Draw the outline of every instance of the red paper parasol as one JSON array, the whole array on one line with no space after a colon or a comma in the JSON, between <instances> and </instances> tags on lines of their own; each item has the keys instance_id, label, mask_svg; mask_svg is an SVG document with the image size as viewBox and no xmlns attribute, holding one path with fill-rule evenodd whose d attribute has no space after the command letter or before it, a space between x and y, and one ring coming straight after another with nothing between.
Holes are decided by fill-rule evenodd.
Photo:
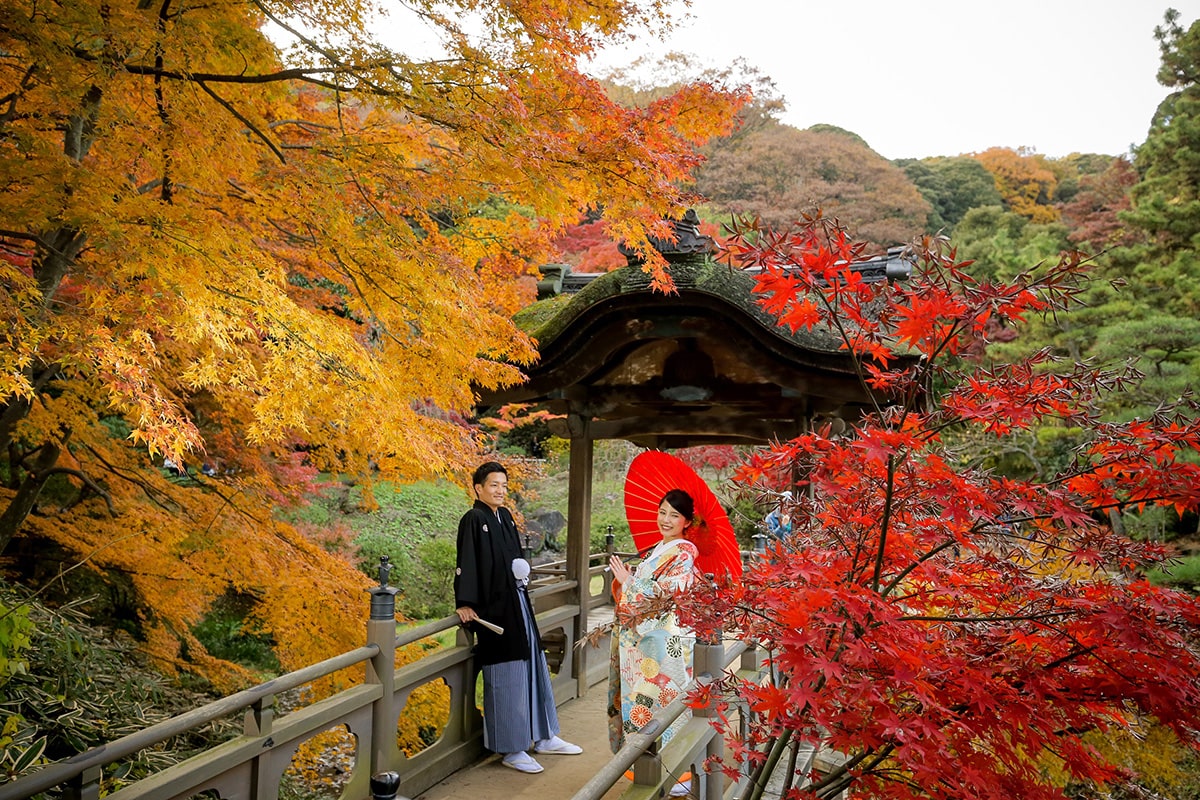
<instances>
[{"instance_id":1,"label":"red paper parasol","mask_svg":"<svg viewBox=\"0 0 1200 800\"><path fill-rule=\"evenodd\" d=\"M727 575L734 579L740 578L742 573L741 553L731 523L716 497L703 480L683 461L664 452L651 450L640 453L632 460L625 483L625 510L635 546L641 552L650 549L662 539L657 523L657 513L665 494L672 489L682 489L692 497L695 507L695 517L686 535L698 548L697 569L701 574L711 574L720 579Z\"/></svg>"}]
</instances>

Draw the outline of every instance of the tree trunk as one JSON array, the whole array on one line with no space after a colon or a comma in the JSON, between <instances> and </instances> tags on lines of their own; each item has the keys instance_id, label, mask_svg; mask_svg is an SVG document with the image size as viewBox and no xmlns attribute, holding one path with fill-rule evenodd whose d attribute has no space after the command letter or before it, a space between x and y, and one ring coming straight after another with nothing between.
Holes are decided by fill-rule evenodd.
<instances>
[{"instance_id":1,"label":"tree trunk","mask_svg":"<svg viewBox=\"0 0 1200 800\"><path fill-rule=\"evenodd\" d=\"M0 446L7 451L12 441L12 435L17 424L27 415L31 408L31 403L29 399L12 395L0 411Z\"/></svg>"},{"instance_id":2,"label":"tree trunk","mask_svg":"<svg viewBox=\"0 0 1200 800\"><path fill-rule=\"evenodd\" d=\"M1108 510L1108 515L1112 529L1116 534L1124 536L1126 532L1121 510L1114 508Z\"/></svg>"},{"instance_id":3,"label":"tree trunk","mask_svg":"<svg viewBox=\"0 0 1200 800\"><path fill-rule=\"evenodd\" d=\"M61 452L59 444L55 442L46 442L38 453L33 466L10 503L0 517L0 553L2 553L32 510L49 475L49 470L54 467Z\"/></svg>"},{"instance_id":4,"label":"tree trunk","mask_svg":"<svg viewBox=\"0 0 1200 800\"><path fill-rule=\"evenodd\" d=\"M25 397L20 397L14 394L9 396L6 403L0 409L0 448L7 451L12 452L13 434L18 423L26 417L32 407L32 399ZM40 373L36 374L29 372L34 393L38 393L46 384L58 374L58 367L53 365L47 366L43 365ZM16 465L13 463L13 472L11 479L14 487L16 483Z\"/></svg>"},{"instance_id":5,"label":"tree trunk","mask_svg":"<svg viewBox=\"0 0 1200 800\"><path fill-rule=\"evenodd\" d=\"M43 307L48 309L64 278L75 265L75 260L86 244L87 234L73 226L64 224L39 236L32 267L41 295ZM39 450L28 473L17 489L16 494L0 516L0 554L4 551L34 507L51 469L55 466L61 451L60 443L48 441ZM69 116L64 134L63 153L75 163L83 162L94 141L103 93L98 86L91 86L81 99L78 112ZM10 395L0 412L0 445L10 453L14 451L9 447L16 424L29 413L32 404L26 399ZM54 374L54 367L43 369L34 387L40 386ZM9 467L14 484L19 465L10 461Z\"/></svg>"}]
</instances>

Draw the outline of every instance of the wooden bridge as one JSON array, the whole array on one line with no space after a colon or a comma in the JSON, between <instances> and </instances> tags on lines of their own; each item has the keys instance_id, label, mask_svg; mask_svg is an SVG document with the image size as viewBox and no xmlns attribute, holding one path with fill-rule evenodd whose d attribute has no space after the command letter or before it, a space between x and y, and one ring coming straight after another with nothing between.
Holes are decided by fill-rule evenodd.
<instances>
[{"instance_id":1,"label":"wooden bridge","mask_svg":"<svg viewBox=\"0 0 1200 800\"><path fill-rule=\"evenodd\" d=\"M700 709L682 732L660 751L657 737L684 709L681 697L635 735L615 757L609 755L605 717L608 642L576 647L584 631L579 621L612 619L606 581L590 581L601 574L609 553L590 555L587 584L605 583L598 594L565 577L560 565L546 565L530 587L538 624L549 646L554 690L565 737L585 747L584 755L544 757L545 773L528 775L499 767L482 745L482 719L475 702L476 675L467 634L460 629L456 643L396 669L395 651L458 627L457 615L397 633L393 587L387 586L387 570L381 569L380 584L371 591L371 612L364 646L224 698L0 786L0 800L21 800L50 792L69 800L100 800L102 769L169 739L234 714L243 715L242 734L156 774L105 795L108 800L183 800L197 795L224 800L277 800L282 776L300 745L321 733L344 726L354 736L355 763L341 793L342 800L365 800L373 796L370 777L390 772L398 775L400 797L439 800L462 797L596 800L620 797L624 800L648 800L674 784L677 776L690 770L694 775L693 798L720 798L733 788L721 774L704 776L700 767L705 758L723 753L723 744ZM449 689L449 720L438 741L409 757L399 750L395 731L408 699L419 687L439 682ZM708 681L727 669L755 671L757 658L740 643L696 645L696 681ZM363 683L284 714L276 705L277 698L335 673L360 666L365 670ZM632 767L634 781L622 777Z\"/></svg>"},{"instance_id":2,"label":"wooden bridge","mask_svg":"<svg viewBox=\"0 0 1200 800\"><path fill-rule=\"evenodd\" d=\"M677 241L658 243L678 290L668 298L654 290L632 254L629 267L590 278L573 300L528 315L541 355L520 386L479 391L481 404L534 403L561 415L553 432L570 439L566 559L540 572L533 592L537 621L555 666L554 695L565 717L581 725L563 732L585 746L585 755L546 764L546 774L530 776L487 766L475 693L476 676L466 635L416 662L395 669L395 652L458 626L456 615L396 634L393 590L383 577L373 593L365 645L56 764L0 787L0 800L18 800L54 789L67 800L99 800L101 769L143 749L232 714L243 714L243 734L161 773L108 794L108 800L182 800L203 792L228 800L276 800L281 777L300 745L323 731L343 726L355 737L355 762L342 798L360 800L371 796L370 776L388 771L399 774L401 795L424 800L465 797L597 800L616 786L625 800L656 797L682 772L692 770L724 747L701 712L660 751L656 735L684 709L680 700L653 720L612 760L592 761L608 749L598 685L607 677L607 648L576 647L608 605L607 589L591 590L608 554L589 554L594 443L604 439L624 439L645 447L675 448L705 444L759 444L793 437L816 421L845 423L878 402L861 380L840 339L826 332L788 331L753 301L753 277L711 261L712 241L700 234L698 220L691 212L675 224ZM449 689L448 723L436 742L409 757L399 750L395 734L400 716L414 690L435 682ZM283 715L276 696L359 664L366 674L362 684ZM756 671L761 658L741 646L716 643L696 645L695 675L702 682L729 669ZM865 280L906 280L909 267L898 252L856 265ZM694 781L693 797L728 797L736 790L718 773ZM633 765L633 784L620 777ZM476 782L454 788L450 778ZM561 279L548 293L563 290Z\"/></svg>"}]
</instances>

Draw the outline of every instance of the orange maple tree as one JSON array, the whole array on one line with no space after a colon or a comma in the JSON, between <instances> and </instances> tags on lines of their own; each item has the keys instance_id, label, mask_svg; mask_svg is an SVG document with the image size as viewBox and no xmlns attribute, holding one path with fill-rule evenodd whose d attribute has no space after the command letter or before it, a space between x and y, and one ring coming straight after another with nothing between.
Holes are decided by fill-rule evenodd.
<instances>
[{"instance_id":1,"label":"orange maple tree","mask_svg":"<svg viewBox=\"0 0 1200 800\"><path fill-rule=\"evenodd\" d=\"M756 490L796 489L792 534L746 569L743 586L680 596L699 635L733 635L768 649L773 672L767 683L727 679L697 692L696 702L719 703L733 758L723 768L748 763L757 774L740 797L755 800L776 767L785 774L783 797L834 798L847 791L877 798L1064 798L1064 780L1096 788L1138 777L1089 741L1096 732L1144 730L1151 722L1184 746L1200 751L1193 710L1200 706L1200 598L1147 583L1145 571L1170 559L1164 545L1131 540L1113 528L1108 513L1160 506L1182 515L1200 508L1200 429L1195 404L1186 399L1144 418L1113 422L1101 416L1103 397L1127 389L1136 374L1059 360L1048 350L1011 363L995 363L978 354L997 323L1016 327L1035 315L1063 313L1076 303L1088 264L1074 252L1003 284L975 282L943 241L929 240L914 255L914 274L908 283L868 282L853 266L863 250L827 219L817 218L786 232L764 233L752 225L738 226L727 247L731 264L757 267L760 302L790 328L820 328L842 339L879 403L843 436L823 427L758 452L740 470L738 480ZM1077 444L1059 471L1025 476L994 473L954 446L959 432L1000 440L1035 426L1057 426ZM748 705L748 737L725 714L724 690Z\"/></svg>"},{"instance_id":2,"label":"orange maple tree","mask_svg":"<svg viewBox=\"0 0 1200 800\"><path fill-rule=\"evenodd\" d=\"M1044 156L1021 149L994 147L980 153L972 154L992 175L998 190L1008 209L1037 223L1055 222L1058 218L1058 212L1052 204L1058 179Z\"/></svg>"},{"instance_id":3,"label":"orange maple tree","mask_svg":"<svg viewBox=\"0 0 1200 800\"><path fill-rule=\"evenodd\" d=\"M588 207L603 208L611 234L637 248L685 203L697 145L730 127L743 92L695 82L638 110L617 105L577 65L605 39L658 20L657 6L614 0L586 3L473 3L463 9L423 0L406 5L445 36L446 56L421 60L390 50L371 37L373 4L356 0L241 0L219 3L0 0L0 284L5 333L0 356L0 548L42 558L49 544L133 590L132 609L150 652L166 666L200 666L212 677L237 681L237 669L214 664L190 630L216 597L232 591L257 600L254 622L276 641L284 667L295 667L361 643L365 578L275 518L273 508L300 499L318 471L394 479L453 472L475 457L475 433L454 415L473 404L470 386L514 381L535 350L509 319L532 290L521 278L549 252L549 240ZM466 32L472 20L484 22L485 40Z\"/></svg>"}]
</instances>

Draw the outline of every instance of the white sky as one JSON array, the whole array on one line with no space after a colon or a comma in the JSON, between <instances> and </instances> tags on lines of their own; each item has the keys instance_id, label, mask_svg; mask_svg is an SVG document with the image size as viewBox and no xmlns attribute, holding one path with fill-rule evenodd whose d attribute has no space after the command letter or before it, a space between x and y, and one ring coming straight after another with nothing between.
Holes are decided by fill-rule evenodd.
<instances>
[{"instance_id":1,"label":"white sky","mask_svg":"<svg viewBox=\"0 0 1200 800\"><path fill-rule=\"evenodd\" d=\"M877 152L889 159L979 152L993 146L1028 147L1053 158L1080 151L1117 155L1144 141L1152 115L1167 90L1155 80L1161 56L1152 32L1170 6L1178 10L1185 30L1200 14L1199 0L805 0L693 0L690 22L682 23L668 42L644 41L628 53L607 52L599 63L625 64L641 53L677 51L696 55L703 65L725 66L739 56L773 79L789 108L782 121L800 128L826 122L859 134Z\"/></svg>"},{"instance_id":2,"label":"white sky","mask_svg":"<svg viewBox=\"0 0 1200 800\"><path fill-rule=\"evenodd\" d=\"M1200 16L1199 0L814 0L695 0L667 42L647 36L632 46L604 51L596 61L597 71L674 51L692 55L702 67L727 67L740 57L772 80L788 105L783 122L801 128L824 122L855 132L886 159L975 153L993 147L1028 148L1054 158L1076 152L1118 155L1143 142L1153 113L1168 91L1155 80L1161 56L1153 31L1169 7L1179 11L1184 29ZM392 13L376 30L388 45L416 56L432 47L428 32L403 20L403 4L380 0ZM679 18L683 0L666 0Z\"/></svg>"}]
</instances>

